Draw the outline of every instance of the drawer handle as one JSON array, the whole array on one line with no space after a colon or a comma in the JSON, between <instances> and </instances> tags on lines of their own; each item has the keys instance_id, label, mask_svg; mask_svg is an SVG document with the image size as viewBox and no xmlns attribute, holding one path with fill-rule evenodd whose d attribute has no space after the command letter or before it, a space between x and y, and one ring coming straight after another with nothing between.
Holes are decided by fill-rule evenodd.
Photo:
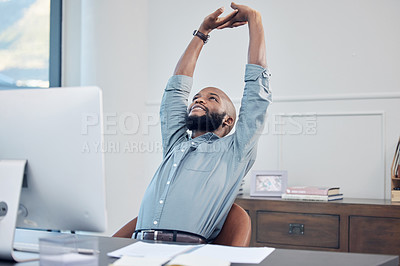
<instances>
[{"instance_id":1,"label":"drawer handle","mask_svg":"<svg viewBox=\"0 0 400 266\"><path fill-rule=\"evenodd\" d=\"M294 223L290 223L289 226L289 231L288 233L292 235L304 235L304 224Z\"/></svg>"}]
</instances>

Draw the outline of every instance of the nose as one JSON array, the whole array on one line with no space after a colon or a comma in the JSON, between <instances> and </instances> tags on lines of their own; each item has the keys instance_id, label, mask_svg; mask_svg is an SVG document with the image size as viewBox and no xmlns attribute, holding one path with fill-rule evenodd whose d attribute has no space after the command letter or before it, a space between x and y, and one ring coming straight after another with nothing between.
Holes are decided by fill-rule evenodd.
<instances>
[{"instance_id":1,"label":"nose","mask_svg":"<svg viewBox=\"0 0 400 266\"><path fill-rule=\"evenodd\" d=\"M195 99L194 103L203 103L204 105L205 102L202 97L199 97Z\"/></svg>"}]
</instances>

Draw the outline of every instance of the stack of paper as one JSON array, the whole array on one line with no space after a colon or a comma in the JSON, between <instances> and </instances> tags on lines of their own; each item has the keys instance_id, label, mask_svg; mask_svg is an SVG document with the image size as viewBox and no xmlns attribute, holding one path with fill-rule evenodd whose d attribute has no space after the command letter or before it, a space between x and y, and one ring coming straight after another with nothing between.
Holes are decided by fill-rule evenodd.
<instances>
[{"instance_id":1,"label":"stack of paper","mask_svg":"<svg viewBox=\"0 0 400 266\"><path fill-rule=\"evenodd\" d=\"M142 242L137 242L128 246L109 253L108 256L121 258L114 263L113 266L138 265L147 265L151 266L170 265L186 265L190 266L205 265L226 266L232 263L251 263L258 264L274 251L274 248L262 247L252 248L234 247L215 245L186 245L166 244Z\"/></svg>"},{"instance_id":2,"label":"stack of paper","mask_svg":"<svg viewBox=\"0 0 400 266\"><path fill-rule=\"evenodd\" d=\"M228 261L232 263L247 263L258 264L262 261L275 250L274 248L262 247L251 247L253 248L245 247L236 247L216 245L204 245L203 247L194 250L189 253L191 255L201 257L205 257L215 259L222 259Z\"/></svg>"},{"instance_id":3,"label":"stack of paper","mask_svg":"<svg viewBox=\"0 0 400 266\"><path fill-rule=\"evenodd\" d=\"M169 259L179 254L182 254L197 247L200 247L200 245L187 245L165 244L154 243L148 242L143 242L139 241L135 243L109 253L107 255L111 257L115 257L119 258L123 256L140 257L144 257L164 259Z\"/></svg>"},{"instance_id":4,"label":"stack of paper","mask_svg":"<svg viewBox=\"0 0 400 266\"><path fill-rule=\"evenodd\" d=\"M134 257L124 256L122 257L111 265L112 266L160 266L186 265L195 266L203 266L207 265L220 266L229 266L230 262L219 259L215 259L204 257L200 257L194 256L190 254L182 254L170 260L165 261L164 259L160 259L144 257Z\"/></svg>"}]
</instances>

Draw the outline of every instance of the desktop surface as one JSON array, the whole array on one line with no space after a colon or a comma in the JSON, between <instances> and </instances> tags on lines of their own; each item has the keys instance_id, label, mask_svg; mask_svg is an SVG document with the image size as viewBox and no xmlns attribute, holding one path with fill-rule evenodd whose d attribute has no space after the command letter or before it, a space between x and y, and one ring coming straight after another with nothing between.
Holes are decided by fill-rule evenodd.
<instances>
[{"instance_id":1,"label":"desktop surface","mask_svg":"<svg viewBox=\"0 0 400 266\"><path fill-rule=\"evenodd\" d=\"M294 265L299 266L323 265L326 266L348 265L357 266L379 265L390 266L398 266L399 262L398 256L390 255L357 254L355 253L330 252L320 251L295 250L289 249L276 249L274 252L258 265L269 266L269 265L280 266ZM115 261L117 259L108 257L107 253L136 242L137 240L132 239L105 237L89 236L84 237L97 238L98 240L100 252L99 261L99 266L107 266ZM25 266L39 266L39 261L20 263L16 263L4 261L0 261L0 266L8 266L12 265ZM235 266L254 265L256 264L243 264L233 263L230 265Z\"/></svg>"}]
</instances>

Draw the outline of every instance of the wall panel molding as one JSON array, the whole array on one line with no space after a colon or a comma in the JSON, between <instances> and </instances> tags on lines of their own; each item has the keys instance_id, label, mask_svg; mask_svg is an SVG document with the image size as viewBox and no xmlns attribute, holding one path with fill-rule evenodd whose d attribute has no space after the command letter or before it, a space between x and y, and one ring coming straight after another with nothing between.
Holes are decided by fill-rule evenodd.
<instances>
[{"instance_id":1,"label":"wall panel molding","mask_svg":"<svg viewBox=\"0 0 400 266\"><path fill-rule=\"evenodd\" d=\"M354 117L355 120L358 117L380 117L380 133L381 137L379 141L380 143L380 162L379 166L382 170L381 176L382 180L383 188L382 194L383 193L385 199L390 199L390 196L388 192L390 189L390 177L387 176L386 165L387 165L385 148L386 146L386 124L385 111L371 111L365 110L367 111L345 112L316 112L312 114L308 113L289 113L275 114L281 122L283 117L307 117L312 116L329 118L330 117ZM282 169L283 161L284 159L283 142L286 135L278 135L278 165L279 169Z\"/></svg>"}]
</instances>

